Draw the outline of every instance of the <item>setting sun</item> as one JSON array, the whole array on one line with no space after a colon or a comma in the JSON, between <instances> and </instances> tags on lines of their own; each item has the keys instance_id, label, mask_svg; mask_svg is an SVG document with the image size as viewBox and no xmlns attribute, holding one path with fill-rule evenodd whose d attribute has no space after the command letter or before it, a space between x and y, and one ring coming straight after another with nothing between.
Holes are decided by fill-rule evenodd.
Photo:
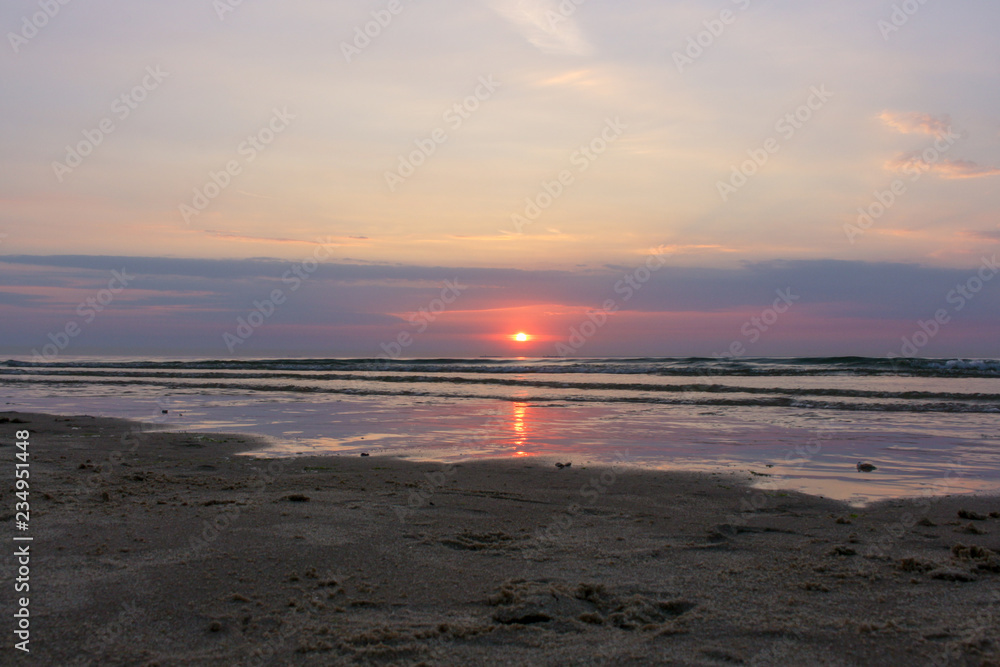
<instances>
[{"instance_id":1,"label":"setting sun","mask_svg":"<svg viewBox=\"0 0 1000 667\"><path fill-rule=\"evenodd\" d=\"M530 340L530 336L523 332L519 332L514 336L514 340L521 342L526 342Z\"/></svg>"}]
</instances>

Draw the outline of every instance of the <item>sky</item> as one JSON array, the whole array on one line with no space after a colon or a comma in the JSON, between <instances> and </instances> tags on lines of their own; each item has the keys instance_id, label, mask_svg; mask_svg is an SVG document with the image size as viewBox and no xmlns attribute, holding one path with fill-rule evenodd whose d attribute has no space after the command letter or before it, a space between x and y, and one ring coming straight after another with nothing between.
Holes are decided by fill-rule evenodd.
<instances>
[{"instance_id":1,"label":"sky","mask_svg":"<svg viewBox=\"0 0 1000 667\"><path fill-rule=\"evenodd\" d=\"M1000 90L999 6L992 0L806 3L789 0L672 1L524 0L323 2L319 0L180 0L172 3L50 0L11 0L0 7L0 118L0 355L50 360L85 354L252 356L797 356L866 355L998 357L1000 322Z\"/></svg>"}]
</instances>

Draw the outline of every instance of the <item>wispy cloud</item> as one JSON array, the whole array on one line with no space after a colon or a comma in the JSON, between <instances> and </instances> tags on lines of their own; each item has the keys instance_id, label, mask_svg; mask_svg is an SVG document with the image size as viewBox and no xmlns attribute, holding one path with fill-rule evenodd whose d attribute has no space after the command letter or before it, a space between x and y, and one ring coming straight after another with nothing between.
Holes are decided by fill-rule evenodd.
<instances>
[{"instance_id":1,"label":"wispy cloud","mask_svg":"<svg viewBox=\"0 0 1000 667\"><path fill-rule=\"evenodd\" d=\"M267 237L259 237L244 235L233 231L211 230L204 230L204 233L213 237L231 241L261 243L289 243L298 244L311 243L310 241L306 241L295 239Z\"/></svg>"},{"instance_id":2,"label":"wispy cloud","mask_svg":"<svg viewBox=\"0 0 1000 667\"><path fill-rule=\"evenodd\" d=\"M260 237L245 235L234 231L216 230L204 230L204 233L217 238L239 242L262 243L303 244L308 244L313 245L320 242L328 244L334 244L339 246L348 245L359 245L358 241L367 240L367 237L360 236L342 237L328 237L322 241L285 238L265 237Z\"/></svg>"},{"instance_id":3,"label":"wispy cloud","mask_svg":"<svg viewBox=\"0 0 1000 667\"><path fill-rule=\"evenodd\" d=\"M660 245L656 250L661 254L679 255L688 254L698 254L708 252L716 252L725 253L738 252L738 248L732 248L719 244L703 244L694 243L692 244L670 244ZM641 254L648 254L647 250L637 251Z\"/></svg>"},{"instance_id":4,"label":"wispy cloud","mask_svg":"<svg viewBox=\"0 0 1000 667\"><path fill-rule=\"evenodd\" d=\"M886 110L879 117L886 125L903 134L924 134L934 136L945 136L951 128L952 122L948 115L934 116L930 114L915 112L896 112Z\"/></svg>"},{"instance_id":5,"label":"wispy cloud","mask_svg":"<svg viewBox=\"0 0 1000 667\"><path fill-rule=\"evenodd\" d=\"M961 235L981 240L996 242L1000 242L1000 230L970 230L962 233Z\"/></svg>"},{"instance_id":6,"label":"wispy cloud","mask_svg":"<svg viewBox=\"0 0 1000 667\"><path fill-rule=\"evenodd\" d=\"M249 192L241 189L242 190L237 190L237 192L246 196L257 198L266 199L277 199L276 197L261 195Z\"/></svg>"},{"instance_id":7,"label":"wispy cloud","mask_svg":"<svg viewBox=\"0 0 1000 667\"><path fill-rule=\"evenodd\" d=\"M569 55L588 55L592 48L571 13L562 8L569 6L576 10L576 4L568 2L559 3L554 0L490 0L490 7L514 25L527 41L545 53Z\"/></svg>"},{"instance_id":8,"label":"wispy cloud","mask_svg":"<svg viewBox=\"0 0 1000 667\"><path fill-rule=\"evenodd\" d=\"M910 173L932 173L945 180L951 180L981 178L1000 175L1000 168L980 165L975 162L967 160L954 160L942 159L935 162L927 162L919 152L903 154L885 163L885 167L888 171Z\"/></svg>"},{"instance_id":9,"label":"wispy cloud","mask_svg":"<svg viewBox=\"0 0 1000 667\"><path fill-rule=\"evenodd\" d=\"M950 179L967 179L987 177L1000 175L1000 168L980 165L972 161L966 160L944 160L937 165L936 171L941 178Z\"/></svg>"}]
</instances>

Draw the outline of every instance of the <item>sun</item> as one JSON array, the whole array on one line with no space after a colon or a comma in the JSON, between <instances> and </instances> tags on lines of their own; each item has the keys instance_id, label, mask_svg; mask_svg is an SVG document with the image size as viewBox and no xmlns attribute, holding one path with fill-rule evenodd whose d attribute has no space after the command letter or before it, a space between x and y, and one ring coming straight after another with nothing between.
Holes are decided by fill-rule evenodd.
<instances>
[{"instance_id":1,"label":"sun","mask_svg":"<svg viewBox=\"0 0 1000 667\"><path fill-rule=\"evenodd\" d=\"M519 332L513 336L514 340L518 342L526 342L530 340L531 336L523 332Z\"/></svg>"}]
</instances>

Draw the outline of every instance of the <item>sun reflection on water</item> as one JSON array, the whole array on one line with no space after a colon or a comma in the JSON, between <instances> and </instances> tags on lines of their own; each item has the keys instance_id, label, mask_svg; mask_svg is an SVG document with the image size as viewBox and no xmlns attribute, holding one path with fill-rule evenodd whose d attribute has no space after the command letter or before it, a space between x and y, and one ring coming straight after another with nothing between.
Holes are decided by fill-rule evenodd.
<instances>
[{"instance_id":1,"label":"sun reflection on water","mask_svg":"<svg viewBox=\"0 0 1000 667\"><path fill-rule=\"evenodd\" d=\"M525 420L528 406L526 403L513 403L513 418L512 425L514 433L514 444L519 450L522 449L527 437L528 431L528 427Z\"/></svg>"}]
</instances>

